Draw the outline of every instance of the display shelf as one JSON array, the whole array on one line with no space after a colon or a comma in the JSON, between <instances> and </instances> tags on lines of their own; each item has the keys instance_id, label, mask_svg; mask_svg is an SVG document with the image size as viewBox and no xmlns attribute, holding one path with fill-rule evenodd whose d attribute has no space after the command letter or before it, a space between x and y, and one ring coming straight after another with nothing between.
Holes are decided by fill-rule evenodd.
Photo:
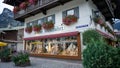
<instances>
[{"instance_id":1,"label":"display shelf","mask_svg":"<svg viewBox=\"0 0 120 68\"><path fill-rule=\"evenodd\" d=\"M57 57L61 58L59 57L64 58L68 58L66 57L70 58L75 57L78 59L80 59L80 48L79 50L80 46L80 41L79 43L80 39L80 35L76 36L63 37L59 38L47 39L34 40L30 40L26 41L25 50L29 52L31 55L36 56L41 56L50 57L54 57L59 58Z\"/></svg>"},{"instance_id":2,"label":"display shelf","mask_svg":"<svg viewBox=\"0 0 120 68\"><path fill-rule=\"evenodd\" d=\"M56 44L67 43L77 43L77 40L72 40L70 41L55 41L51 42L52 45L52 43ZM48 44L50 42L45 42L47 43L42 43L44 44Z\"/></svg>"},{"instance_id":3,"label":"display shelf","mask_svg":"<svg viewBox=\"0 0 120 68\"><path fill-rule=\"evenodd\" d=\"M45 57L52 58L56 58L69 59L76 60L80 60L82 58L79 56L70 56L60 55L56 55L44 54L29 54L34 57L34 56L39 57Z\"/></svg>"}]
</instances>

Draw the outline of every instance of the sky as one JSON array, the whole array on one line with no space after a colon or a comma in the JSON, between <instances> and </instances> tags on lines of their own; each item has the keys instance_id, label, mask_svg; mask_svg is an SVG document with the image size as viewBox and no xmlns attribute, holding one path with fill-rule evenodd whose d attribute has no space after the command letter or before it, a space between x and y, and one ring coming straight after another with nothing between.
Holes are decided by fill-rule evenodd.
<instances>
[{"instance_id":1,"label":"sky","mask_svg":"<svg viewBox=\"0 0 120 68\"><path fill-rule=\"evenodd\" d=\"M0 15L5 7L6 8L7 8L11 10L12 11L13 10L13 6L12 6L2 3L4 0L0 0Z\"/></svg>"}]
</instances>

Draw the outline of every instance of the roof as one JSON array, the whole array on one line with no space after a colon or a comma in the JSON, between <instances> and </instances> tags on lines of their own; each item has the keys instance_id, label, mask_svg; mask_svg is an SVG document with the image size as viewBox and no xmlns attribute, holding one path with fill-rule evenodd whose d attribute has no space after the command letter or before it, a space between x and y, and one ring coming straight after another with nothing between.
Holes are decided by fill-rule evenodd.
<instances>
[{"instance_id":1,"label":"roof","mask_svg":"<svg viewBox=\"0 0 120 68\"><path fill-rule=\"evenodd\" d=\"M99 10L105 17L105 18L107 21L112 19L113 17L114 19L114 11L112 10L114 10L112 6L112 2L109 0L92 0L95 5L96 5Z\"/></svg>"}]
</instances>

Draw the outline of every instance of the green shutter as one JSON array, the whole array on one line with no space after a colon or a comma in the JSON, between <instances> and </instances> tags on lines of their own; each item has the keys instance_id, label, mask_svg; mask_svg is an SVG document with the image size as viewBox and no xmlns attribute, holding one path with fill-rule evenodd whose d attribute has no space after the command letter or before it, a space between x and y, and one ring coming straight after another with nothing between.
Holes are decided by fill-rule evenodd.
<instances>
[{"instance_id":1,"label":"green shutter","mask_svg":"<svg viewBox=\"0 0 120 68\"><path fill-rule=\"evenodd\" d=\"M66 17L67 15L67 11L63 11L62 14L62 18Z\"/></svg>"},{"instance_id":2,"label":"green shutter","mask_svg":"<svg viewBox=\"0 0 120 68\"><path fill-rule=\"evenodd\" d=\"M75 17L76 15L79 19L79 7L75 7L77 8L74 8L75 13Z\"/></svg>"},{"instance_id":3,"label":"green shutter","mask_svg":"<svg viewBox=\"0 0 120 68\"><path fill-rule=\"evenodd\" d=\"M55 24L55 15L56 14L52 15L52 19Z\"/></svg>"}]
</instances>

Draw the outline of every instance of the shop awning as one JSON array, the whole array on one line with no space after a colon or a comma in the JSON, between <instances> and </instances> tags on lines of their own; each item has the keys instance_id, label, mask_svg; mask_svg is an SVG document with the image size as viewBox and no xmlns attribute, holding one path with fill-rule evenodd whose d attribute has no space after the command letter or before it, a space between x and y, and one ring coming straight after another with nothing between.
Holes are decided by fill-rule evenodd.
<instances>
[{"instance_id":1,"label":"shop awning","mask_svg":"<svg viewBox=\"0 0 120 68\"><path fill-rule=\"evenodd\" d=\"M56 38L69 36L74 36L78 35L79 32L77 30L76 32L72 32L62 33L49 35L39 36L34 37L24 38L24 40L36 40L41 39L52 38Z\"/></svg>"},{"instance_id":2,"label":"shop awning","mask_svg":"<svg viewBox=\"0 0 120 68\"><path fill-rule=\"evenodd\" d=\"M0 41L0 46L7 46L7 43L1 42Z\"/></svg>"},{"instance_id":3,"label":"shop awning","mask_svg":"<svg viewBox=\"0 0 120 68\"><path fill-rule=\"evenodd\" d=\"M95 30L98 32L104 37L106 38L110 38L113 39L113 37L108 34L103 32L99 30Z\"/></svg>"}]
</instances>

